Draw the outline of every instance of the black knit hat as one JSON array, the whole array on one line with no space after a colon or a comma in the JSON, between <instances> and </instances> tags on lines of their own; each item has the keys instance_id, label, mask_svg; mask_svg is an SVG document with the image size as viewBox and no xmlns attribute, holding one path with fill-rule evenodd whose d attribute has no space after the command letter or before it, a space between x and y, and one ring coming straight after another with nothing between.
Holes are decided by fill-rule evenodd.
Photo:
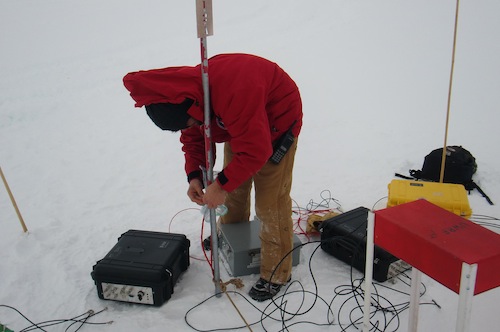
<instances>
[{"instance_id":1,"label":"black knit hat","mask_svg":"<svg viewBox=\"0 0 500 332\"><path fill-rule=\"evenodd\" d=\"M179 104L166 103L162 103L152 104L145 106L147 114L156 125L163 130L178 131L187 128L187 123L190 117L190 116L187 112L189 108L190 108L194 101L192 99L186 98L185 101Z\"/></svg>"}]
</instances>

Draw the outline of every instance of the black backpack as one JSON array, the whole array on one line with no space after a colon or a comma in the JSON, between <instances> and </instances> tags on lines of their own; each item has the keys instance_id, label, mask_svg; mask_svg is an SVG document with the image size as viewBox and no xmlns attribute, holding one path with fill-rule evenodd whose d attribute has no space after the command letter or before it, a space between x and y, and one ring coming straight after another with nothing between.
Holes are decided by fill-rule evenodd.
<instances>
[{"instance_id":1,"label":"black backpack","mask_svg":"<svg viewBox=\"0 0 500 332\"><path fill-rule=\"evenodd\" d=\"M489 204L493 205L493 203L490 199L472 179L477 170L477 165L475 157L467 150L461 146L447 146L446 149L445 168L443 182L448 183L462 184L469 192L474 189L477 189L488 202ZM411 178L396 174L396 175L404 178L438 182L440 180L440 176L442 160L443 148L439 148L432 151L426 156L421 170L411 170L409 171Z\"/></svg>"}]
</instances>

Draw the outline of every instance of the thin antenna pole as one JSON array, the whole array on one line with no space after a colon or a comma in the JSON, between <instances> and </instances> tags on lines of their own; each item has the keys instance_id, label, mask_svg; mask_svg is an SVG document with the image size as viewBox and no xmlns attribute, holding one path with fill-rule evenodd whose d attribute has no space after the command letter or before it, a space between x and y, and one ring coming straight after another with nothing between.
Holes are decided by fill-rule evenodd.
<instances>
[{"instance_id":1,"label":"thin antenna pole","mask_svg":"<svg viewBox=\"0 0 500 332\"><path fill-rule=\"evenodd\" d=\"M201 72L204 102L204 130L206 161L206 186L210 185L214 180L213 171L214 161L211 136L210 94L209 87L208 63L207 40L207 36L213 35L212 0L196 0L196 5L198 38L200 38L201 64ZM215 209L209 209L209 215L211 230L212 251L213 259L213 275L215 287L215 294L219 297L221 296L220 273L219 263L218 240Z\"/></svg>"},{"instance_id":2,"label":"thin antenna pole","mask_svg":"<svg viewBox=\"0 0 500 332\"><path fill-rule=\"evenodd\" d=\"M11 201L13 205L20 222L24 232L26 233L28 230L21 214L14 197L11 191L7 181L1 168L0 166L0 175L2 179L9 196Z\"/></svg>"},{"instance_id":3,"label":"thin antenna pole","mask_svg":"<svg viewBox=\"0 0 500 332\"><path fill-rule=\"evenodd\" d=\"M444 174L445 168L446 152L448 132L450 114L451 102L452 89L454 68L455 61L456 43L457 38L458 22L459 10L460 0L457 0L456 5L455 21L454 30L454 35L452 53L452 58L450 74L449 87L447 105L447 111L445 129L444 143L441 164L440 177L439 182L442 183L444 182Z\"/></svg>"}]
</instances>

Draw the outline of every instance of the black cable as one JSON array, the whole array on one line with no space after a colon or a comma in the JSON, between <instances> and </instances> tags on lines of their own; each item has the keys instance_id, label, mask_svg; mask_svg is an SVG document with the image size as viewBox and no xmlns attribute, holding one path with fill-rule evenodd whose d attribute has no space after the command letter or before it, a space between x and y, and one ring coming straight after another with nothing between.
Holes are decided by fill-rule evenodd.
<instances>
[{"instance_id":1,"label":"black cable","mask_svg":"<svg viewBox=\"0 0 500 332\"><path fill-rule=\"evenodd\" d=\"M329 302L319 295L319 288L313 272L314 257L324 240L302 244L301 247L316 244L308 264L314 290L310 291L304 289L303 285L298 281L292 281L285 289L282 295L272 298L270 303L262 310L255 305L245 296L238 292L227 292L242 298L261 314L260 319L249 324L251 326L260 325L264 331L270 331L267 321L280 322L281 326L280 331L289 331L290 328L301 325L328 326L332 325L339 326L343 332L351 328L357 328L362 323L363 317L364 292L362 288L364 278L354 279L354 269L352 265L350 272L352 282L348 285L340 285L334 288L334 296ZM380 294L379 287L405 295L410 294L383 284L373 283L372 304L370 314L370 320L373 331L396 331L400 325L400 313L409 308L409 301L396 304L392 303L388 298ZM185 321L193 330L201 332L212 332L245 329L246 325L209 329L201 329L196 327L191 323L190 316L195 310L217 295L212 295L189 310L185 315ZM322 303L326 309L326 318L324 322L319 322L307 320L297 321L295 319L317 309L317 303ZM302 294L300 301L294 298L294 302L300 302L297 306L298 308L293 311L288 307L289 301L294 294ZM409 287L409 284L402 278L410 278L404 273L396 277ZM348 322L343 322L344 310L349 310L347 317L349 318ZM339 305L338 309L334 312L334 304L346 297ZM313 303L304 308L306 298L311 299ZM423 287L420 296L425 295L425 285L421 283ZM350 301L354 301L355 305L348 308ZM440 306L434 302L424 304ZM291 289L295 286L299 286L297 291ZM298 250L299 246L293 250Z\"/></svg>"},{"instance_id":2,"label":"black cable","mask_svg":"<svg viewBox=\"0 0 500 332\"><path fill-rule=\"evenodd\" d=\"M338 296L350 296L338 307L337 321L343 332L352 326L358 328L355 326L361 323L363 316L357 318L353 316L357 313L363 314L364 292L361 288L364 279L353 280L353 270L355 259L362 259L366 250L365 240L356 242L348 238L348 235L358 231L360 227L364 227L367 225L363 224L346 235L342 241L343 247L351 250L352 256L351 265L351 285L346 285L340 286L335 289L336 294L332 300L332 305ZM409 302L405 302L400 304L393 304L385 297L379 294L377 286L381 285L385 288L408 295L409 294L381 284L373 283L372 285L374 292L371 299L372 307L374 311L370 313L370 320L372 327L375 331L387 331L394 323L396 326L394 331L398 329L400 324L399 317L399 313L405 310L409 307ZM347 304L350 300L354 300L356 304L350 311L348 316L350 321L347 326L343 326L342 317L342 312ZM339 241L343 236L334 236L327 239L327 241ZM380 319L373 323L372 321L376 314L382 314ZM424 290L420 295L421 297L425 292L425 285L423 284ZM434 300L432 305L439 306ZM393 317L386 316L389 312ZM409 283L404 283L409 287ZM398 276L399 280L402 277Z\"/></svg>"},{"instance_id":3,"label":"black cable","mask_svg":"<svg viewBox=\"0 0 500 332\"><path fill-rule=\"evenodd\" d=\"M307 205L305 210L312 211L322 209L339 209L337 210L341 211L341 206L340 202L336 199L332 197L331 192L330 190L323 190L320 194L320 196L322 200L318 203L315 202L311 199ZM336 205L336 208L331 208L330 205L331 201L332 202Z\"/></svg>"},{"instance_id":4,"label":"black cable","mask_svg":"<svg viewBox=\"0 0 500 332\"><path fill-rule=\"evenodd\" d=\"M479 222L475 222L476 224L490 228L495 229L500 229L500 225L494 224L495 223Z\"/></svg>"},{"instance_id":5,"label":"black cable","mask_svg":"<svg viewBox=\"0 0 500 332\"><path fill-rule=\"evenodd\" d=\"M500 221L500 218L498 218L491 216L484 215L478 214L472 214L471 218L475 218L483 220L493 220Z\"/></svg>"},{"instance_id":6,"label":"black cable","mask_svg":"<svg viewBox=\"0 0 500 332\"><path fill-rule=\"evenodd\" d=\"M22 317L30 323L33 325L31 326L37 326L37 324L33 322L26 316L17 309L11 306L7 305L0 304L0 307L4 307L12 310L19 314ZM42 331L46 331L44 330L40 328Z\"/></svg>"},{"instance_id":7,"label":"black cable","mask_svg":"<svg viewBox=\"0 0 500 332\"><path fill-rule=\"evenodd\" d=\"M282 308L284 305L278 305L276 300L279 299L282 303L285 298L287 294L293 294L291 293L301 292L303 296L301 304L298 309L294 312L288 312L287 310L281 309L280 311L282 315L286 314L291 317L287 320L282 320L285 331L288 327L284 323L289 320L298 316L304 315L310 312L315 306L317 301L320 300L326 304L327 304L328 311L327 317L330 315L331 309L328 305L328 303L318 295L318 286L316 280L312 271L312 259L317 251L321 246L319 243L311 255L308 265L310 274L314 285L314 292L305 291L300 282L296 281L293 282L286 287L284 294L276 298L271 298L271 302L268 307L272 304L274 304L276 308ZM305 294L309 294L308 293L313 295L313 301L311 305L307 308L301 311L303 304L305 300ZM279 267L285 258L289 255L295 250L307 245L320 242L316 241L302 244L298 246L293 249L278 263L277 267ZM301 290L299 291L288 292L288 290L294 283L298 283L301 287ZM334 322L327 321L329 322L326 324L320 324L323 325L330 325ZM277 268L271 273L271 280Z\"/></svg>"},{"instance_id":8,"label":"black cable","mask_svg":"<svg viewBox=\"0 0 500 332\"><path fill-rule=\"evenodd\" d=\"M313 286L313 291L306 290L300 281L293 281L288 284L281 295L273 297L268 305L262 311L242 294L238 292L227 292L241 297L257 311L260 312L260 319L249 324L251 326L260 325L264 331L269 331L268 322L281 322L280 331L288 331L293 327L306 324L317 326L339 326L343 332L351 328L358 329L363 320L364 300L365 294L363 288L364 278L354 278L354 259L360 259L366 250L366 243L362 241L355 241L347 234L301 244L289 252L278 264L282 264L283 260L297 250L307 245L316 245L308 261L308 267ZM353 252L350 268L350 284L335 287L330 301L319 295L319 288L313 270L313 260L318 250L323 244L337 241ZM398 303L393 303L379 292L379 287L409 297L408 293L386 285L373 282L372 287L374 291L371 295L370 317L371 331L395 332L400 326L400 314L409 308L409 301ZM194 310L202 306L217 294L204 300L186 312L185 319L188 326L199 332L210 332L245 329L246 325L204 330L195 327L190 321L190 317ZM323 304L326 308L326 316L324 322L305 320L297 321L297 317L302 317L314 310L318 309L317 304ZM339 202L332 198L329 191L325 190L321 195L323 200L319 203L309 202L307 212L321 208L328 209L331 201L335 202L340 210ZM402 278L410 279L408 275L402 273L395 278L402 281L404 285L409 287L410 283ZM426 292L425 285L421 283L423 289L420 293L421 298ZM421 304L439 306L433 299L432 302ZM303 295L299 300L291 297L297 294ZM291 300L294 300L295 309L290 308ZM358 231L360 227L366 227L366 225L361 225L349 234ZM298 290L291 290L297 286ZM271 276L271 281L276 269ZM308 299L310 304L306 306ZM337 310L332 309L337 306ZM348 321L343 320L347 317ZM340 304L336 305L341 300Z\"/></svg>"},{"instance_id":9,"label":"black cable","mask_svg":"<svg viewBox=\"0 0 500 332\"><path fill-rule=\"evenodd\" d=\"M251 326L260 324L264 331L268 331L265 321L270 320L276 322L281 322L282 328L278 331L286 331L292 326L300 324L311 324L319 326L325 326L332 325L334 321L329 321L322 323L306 321L298 322L290 322L295 318L309 313L314 307L318 301L324 304L327 309L327 317L333 314L333 311L327 302L318 295L317 286L312 270L311 264L313 255L312 255L309 263L311 276L313 277L313 282L315 286L315 292L305 290L302 284L298 281L292 281L286 288L283 294L272 298L272 300L265 308L261 310L242 294L238 292L227 292L239 296L252 306L256 311L260 312L261 316L259 320L248 324ZM192 312L219 294L215 294L204 300L187 311L185 315L185 320L188 326L196 331L203 332L209 332L233 330L244 329L246 325L228 327L204 330L195 327L190 321L189 317ZM290 296L297 293L302 295L301 301L296 310L292 312L287 309L288 300ZM307 296L313 296L313 304L304 309L304 304ZM299 247L315 243L311 242L300 245L293 249L297 251ZM290 290L293 285L298 285L300 290ZM320 246L318 245L314 252L318 250Z\"/></svg>"},{"instance_id":10,"label":"black cable","mask_svg":"<svg viewBox=\"0 0 500 332\"><path fill-rule=\"evenodd\" d=\"M479 225L487 227L494 229L500 229L500 224L495 223L495 221L500 221L500 219L495 217L485 215L473 214L472 214L469 220Z\"/></svg>"},{"instance_id":11,"label":"black cable","mask_svg":"<svg viewBox=\"0 0 500 332\"><path fill-rule=\"evenodd\" d=\"M90 310L84 313L69 319L50 320L38 323L35 323L17 309L11 306L5 305L0 305L0 307L4 307L13 310L30 323L31 325L20 330L19 332L26 332L36 330L46 331L44 328L66 323L72 323L64 330L67 331L75 324L79 324L79 325L74 332L80 330L83 325L102 325L111 324L113 321L103 322L89 322L88 319L107 310L107 307L97 312Z\"/></svg>"},{"instance_id":12,"label":"black cable","mask_svg":"<svg viewBox=\"0 0 500 332\"><path fill-rule=\"evenodd\" d=\"M375 206L380 202L383 201L383 200L388 198L388 196L385 196L381 198L376 201L373 205L371 210L373 211L375 210Z\"/></svg>"}]
</instances>

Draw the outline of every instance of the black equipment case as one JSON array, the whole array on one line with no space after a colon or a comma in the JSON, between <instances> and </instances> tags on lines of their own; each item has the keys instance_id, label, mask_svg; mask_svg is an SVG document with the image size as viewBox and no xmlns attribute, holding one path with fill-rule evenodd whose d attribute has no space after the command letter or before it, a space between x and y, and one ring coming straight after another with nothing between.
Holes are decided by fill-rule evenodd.
<instances>
[{"instance_id":1,"label":"black equipment case","mask_svg":"<svg viewBox=\"0 0 500 332\"><path fill-rule=\"evenodd\" d=\"M190 241L182 234L166 233L136 230L129 230L120 236L117 243L106 256L94 265L91 275L96 285L99 298L109 300L146 304L160 306L170 298L179 277L189 266L189 253Z\"/></svg>"},{"instance_id":2,"label":"black equipment case","mask_svg":"<svg viewBox=\"0 0 500 332\"><path fill-rule=\"evenodd\" d=\"M364 207L359 207L352 210L333 217L324 221L320 224L321 240L321 248L326 252L330 254L355 268L361 272L365 272L366 256L366 244L368 209ZM410 268L408 264L376 245L374 245L373 279L381 282L385 281Z\"/></svg>"}]
</instances>

